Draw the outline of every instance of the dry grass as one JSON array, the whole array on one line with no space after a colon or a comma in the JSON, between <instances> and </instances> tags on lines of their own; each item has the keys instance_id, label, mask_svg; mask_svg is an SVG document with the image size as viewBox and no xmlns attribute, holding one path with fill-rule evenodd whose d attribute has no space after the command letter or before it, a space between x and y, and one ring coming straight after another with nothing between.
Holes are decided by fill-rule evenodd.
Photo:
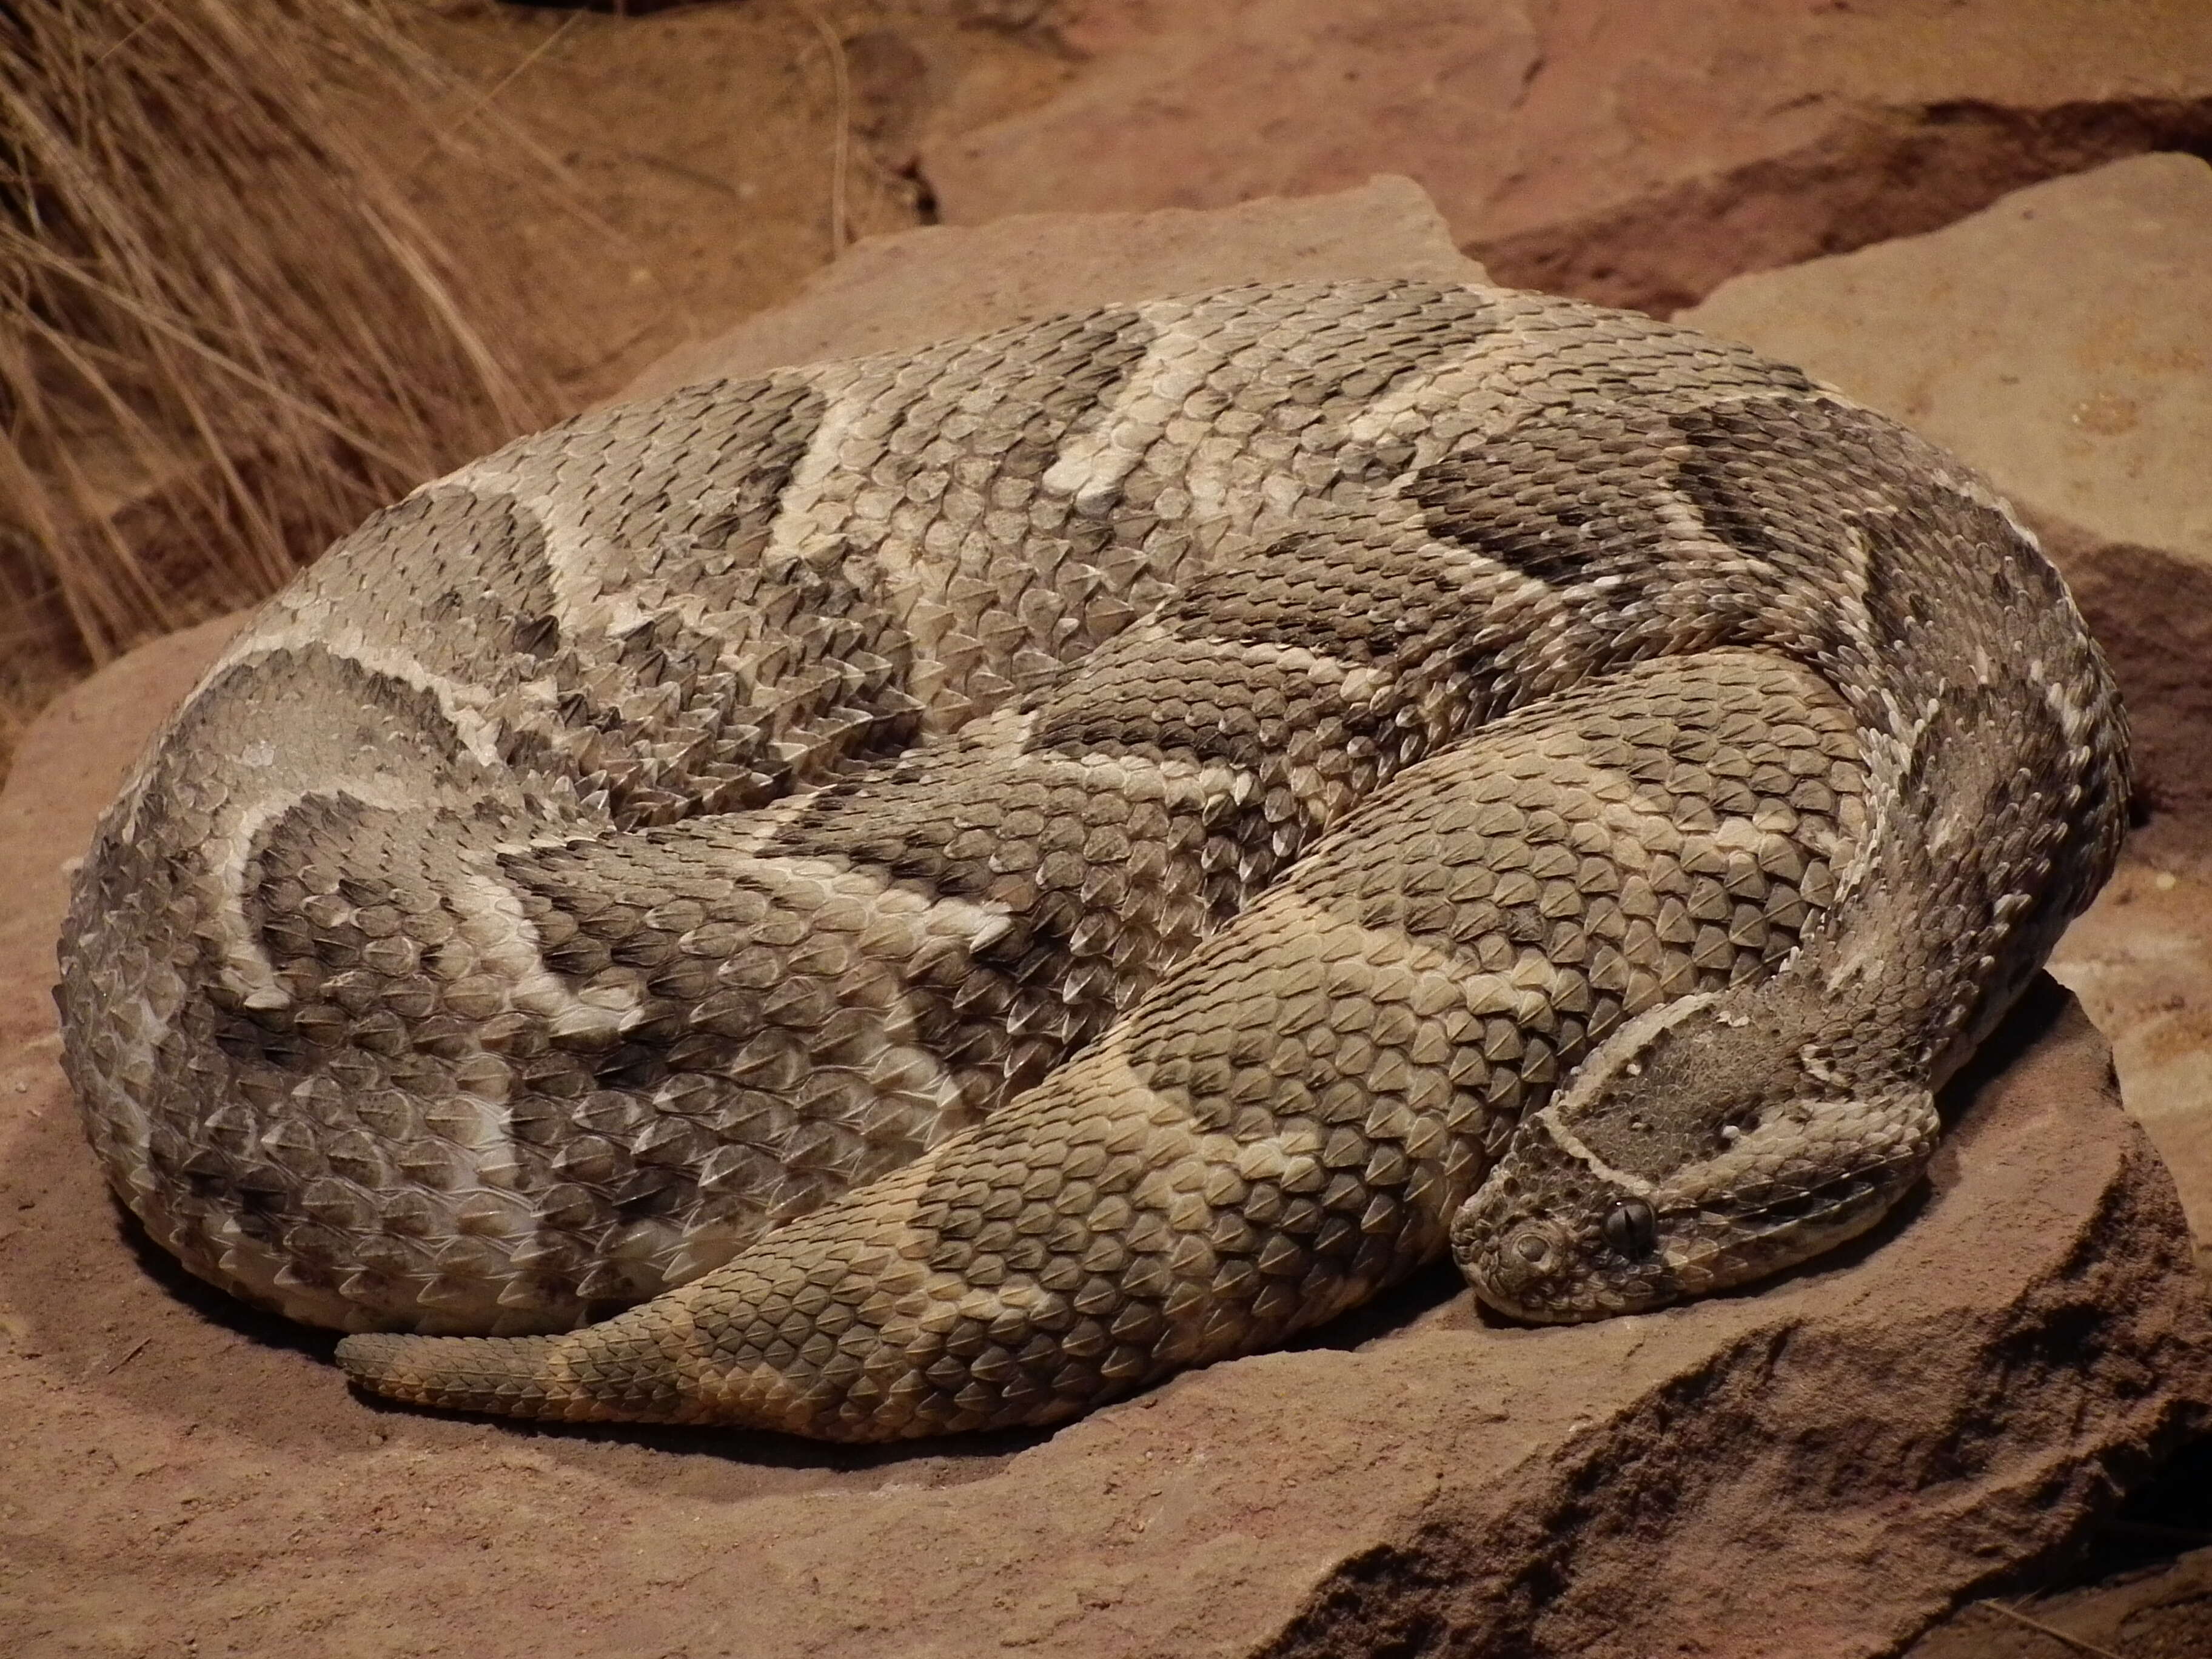
<instances>
[{"instance_id":1,"label":"dry grass","mask_svg":"<svg viewBox=\"0 0 2212 1659\"><path fill-rule=\"evenodd\" d=\"M375 157L419 155L417 172L531 165L466 88L410 46L397 18L374 0L11 0L0 6L0 767L24 713L59 684L149 636L258 599L379 502L551 414L550 390L525 369L501 324L502 305L411 204L418 191Z\"/></svg>"}]
</instances>

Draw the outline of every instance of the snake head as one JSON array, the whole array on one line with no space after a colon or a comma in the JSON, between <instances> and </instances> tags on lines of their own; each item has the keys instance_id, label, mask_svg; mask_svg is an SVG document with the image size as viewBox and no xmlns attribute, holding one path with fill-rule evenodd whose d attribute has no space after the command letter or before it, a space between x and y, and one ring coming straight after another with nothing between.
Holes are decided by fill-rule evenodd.
<instances>
[{"instance_id":1,"label":"snake head","mask_svg":"<svg viewBox=\"0 0 2212 1659\"><path fill-rule=\"evenodd\" d=\"M1520 1126L1486 1181L1452 1219L1452 1253L1477 1295L1503 1313L1542 1322L1580 1322L1652 1309L1764 1277L1807 1260L1870 1227L1914 1181L1933 1148L1940 1126L1927 1087L1878 1074L1860 1081L1827 1062L1832 1048L1766 1000L1729 993L1686 997L1638 1018L1589 1056L1558 1097Z\"/></svg>"}]
</instances>

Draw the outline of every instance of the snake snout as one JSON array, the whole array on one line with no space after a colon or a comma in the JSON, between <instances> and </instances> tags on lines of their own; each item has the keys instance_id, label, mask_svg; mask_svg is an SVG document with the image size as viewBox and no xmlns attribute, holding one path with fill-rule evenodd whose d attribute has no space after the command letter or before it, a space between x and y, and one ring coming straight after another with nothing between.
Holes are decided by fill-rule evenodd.
<instances>
[{"instance_id":1,"label":"snake snout","mask_svg":"<svg viewBox=\"0 0 2212 1659\"><path fill-rule=\"evenodd\" d=\"M1449 1231L1453 1256L1476 1297L1498 1311L1518 1319L1546 1323L1577 1322L1654 1309L1680 1299L1683 1291L1667 1255L1665 1217L1649 1198L1587 1178L1570 1180L1559 1147L1534 1146L1524 1136L1516 1164L1501 1167L1455 1213Z\"/></svg>"}]
</instances>

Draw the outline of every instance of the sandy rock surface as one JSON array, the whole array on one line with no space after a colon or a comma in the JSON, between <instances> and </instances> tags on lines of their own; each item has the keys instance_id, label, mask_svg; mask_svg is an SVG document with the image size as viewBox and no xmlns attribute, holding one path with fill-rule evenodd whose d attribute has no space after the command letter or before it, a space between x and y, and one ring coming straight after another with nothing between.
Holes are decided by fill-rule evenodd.
<instances>
[{"instance_id":1,"label":"sandy rock surface","mask_svg":"<svg viewBox=\"0 0 2212 1659\"><path fill-rule=\"evenodd\" d=\"M1986 472L2037 523L2114 664L2134 724L2139 786L2153 810L2111 887L2068 934L2052 963L2113 1044L2124 1097L2173 1170L2200 1240L2212 1234L2212 491L2205 487L2212 441L2212 167L2190 155L2157 154L2027 188L1945 230L1730 282L1680 319L1785 359L1926 433Z\"/></svg>"},{"instance_id":2,"label":"sandy rock surface","mask_svg":"<svg viewBox=\"0 0 2212 1659\"><path fill-rule=\"evenodd\" d=\"M923 167L947 223L1042 210L1208 206L1353 185L1381 166L1411 174L1434 197L1460 243L1505 282L1664 312L1701 297L1725 276L1936 227L2032 180L2212 135L2212 11L2191 0L1864 0L1849 5L1750 0L1518 0L1475 6L1449 0L1236 0L1196 8L1154 0L1086 0L1063 33L1093 57L1071 85L1043 106L924 146Z\"/></svg>"},{"instance_id":3,"label":"sandy rock surface","mask_svg":"<svg viewBox=\"0 0 2212 1659\"><path fill-rule=\"evenodd\" d=\"M795 302L762 313L711 339L672 352L623 389L620 399L647 398L697 380L753 374L772 367L908 348L1060 313L1176 293L1204 291L1255 279L1310 282L1399 276L1443 282L1487 282L1483 267L1458 252L1436 206L1417 184L1385 174L1328 195L1250 202L1206 212L1174 207L1150 212L1026 213L971 228L926 228L872 238L810 280Z\"/></svg>"},{"instance_id":4,"label":"sandy rock surface","mask_svg":"<svg viewBox=\"0 0 2212 1659\"><path fill-rule=\"evenodd\" d=\"M1901 1659L2057 1659L2063 1654L2117 1654L2130 1659L2197 1659L2205 1651L2207 1631L2212 1628L2212 1549L2195 1549L2181 1556L2169 1570L2041 1597L2025 1611L1997 1601L1977 1602L1908 1649Z\"/></svg>"},{"instance_id":5,"label":"sandy rock surface","mask_svg":"<svg viewBox=\"0 0 2212 1659\"><path fill-rule=\"evenodd\" d=\"M1443 1267L1297 1351L1212 1367L1054 1433L856 1454L739 1434L541 1431L380 1409L347 1394L328 1362L329 1340L243 1312L141 1246L102 1192L55 1062L50 946L70 860L145 734L220 646L222 623L149 647L64 699L29 736L0 816L0 1620L11 1653L629 1654L1333 1654L1443 1647L1538 1654L1873 1654L1891 1650L1963 1594L2049 1559L2084 1516L2212 1408L2211 1333L2171 1181L2114 1097L2104 1045L2062 992L2039 993L1951 1102L1956 1124L1926 1194L1872 1242L1756 1294L1588 1328L1543 1332L1486 1325ZM1043 221L979 240L993 270L1020 269L1023 298L1139 290L1146 267L1100 272L1115 245ZM1312 237L1311 208L1291 204L1200 227L1221 276L1281 274L1286 223ZM1402 247L1439 258L1431 219L1408 210ZM1395 186L1343 204L1368 239ZM962 238L921 243L949 288ZM832 325L786 318L780 338L834 340ZM865 312L865 290L829 286L836 304Z\"/></svg>"}]
</instances>

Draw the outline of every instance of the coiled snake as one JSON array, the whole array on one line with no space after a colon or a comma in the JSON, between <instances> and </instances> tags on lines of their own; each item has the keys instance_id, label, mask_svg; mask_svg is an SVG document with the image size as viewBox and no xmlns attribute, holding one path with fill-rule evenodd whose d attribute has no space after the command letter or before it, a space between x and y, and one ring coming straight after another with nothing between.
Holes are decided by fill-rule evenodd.
<instances>
[{"instance_id":1,"label":"coiled snake","mask_svg":"<svg viewBox=\"0 0 2212 1659\"><path fill-rule=\"evenodd\" d=\"M2125 817L2125 728L2108 673L2059 580L2001 502L1961 464L1792 370L1665 324L1522 293L1398 282L1243 289L1057 318L921 350L696 387L527 437L380 513L270 604L174 718L104 820L75 890L60 988L67 1064L113 1189L193 1273L294 1318L353 1332L338 1358L367 1387L418 1402L543 1417L730 1422L856 1440L1061 1419L1182 1367L1258 1349L1330 1317L1449 1249L1486 1302L1536 1321L1645 1309L1776 1271L1866 1228L1913 1182L1940 1132L1931 1092L1990 1027L2110 870Z\"/></svg>"}]
</instances>

